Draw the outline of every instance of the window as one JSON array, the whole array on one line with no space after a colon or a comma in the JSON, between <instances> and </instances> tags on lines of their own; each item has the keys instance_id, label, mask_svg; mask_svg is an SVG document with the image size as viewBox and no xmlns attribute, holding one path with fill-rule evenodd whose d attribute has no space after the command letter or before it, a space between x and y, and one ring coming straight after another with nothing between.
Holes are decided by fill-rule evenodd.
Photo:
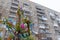
<instances>
[{"instance_id":1,"label":"window","mask_svg":"<svg viewBox=\"0 0 60 40\"><path fill-rule=\"evenodd\" d=\"M39 24L40 26L38 27L45 29L49 29L49 26L45 24L41 23Z\"/></svg>"},{"instance_id":2,"label":"window","mask_svg":"<svg viewBox=\"0 0 60 40\"><path fill-rule=\"evenodd\" d=\"M52 13L49 13L51 19L54 20L55 20L56 16Z\"/></svg>"},{"instance_id":3,"label":"window","mask_svg":"<svg viewBox=\"0 0 60 40\"><path fill-rule=\"evenodd\" d=\"M38 11L37 12L37 13L44 14L45 14L45 13Z\"/></svg>"},{"instance_id":4,"label":"window","mask_svg":"<svg viewBox=\"0 0 60 40\"><path fill-rule=\"evenodd\" d=\"M49 13L50 16L56 16L52 13Z\"/></svg>"},{"instance_id":5,"label":"window","mask_svg":"<svg viewBox=\"0 0 60 40\"><path fill-rule=\"evenodd\" d=\"M42 15L37 14L38 17L41 17Z\"/></svg>"},{"instance_id":6,"label":"window","mask_svg":"<svg viewBox=\"0 0 60 40\"><path fill-rule=\"evenodd\" d=\"M40 28L39 33L45 33L45 30L41 29Z\"/></svg>"},{"instance_id":7,"label":"window","mask_svg":"<svg viewBox=\"0 0 60 40\"><path fill-rule=\"evenodd\" d=\"M26 3L23 3L24 6L30 6Z\"/></svg>"},{"instance_id":8,"label":"window","mask_svg":"<svg viewBox=\"0 0 60 40\"><path fill-rule=\"evenodd\" d=\"M47 37L47 40L52 40L52 37Z\"/></svg>"},{"instance_id":9,"label":"window","mask_svg":"<svg viewBox=\"0 0 60 40\"><path fill-rule=\"evenodd\" d=\"M46 22L41 22L39 23L46 25L44 26L48 26L48 23Z\"/></svg>"},{"instance_id":10,"label":"window","mask_svg":"<svg viewBox=\"0 0 60 40\"><path fill-rule=\"evenodd\" d=\"M16 17L10 17L9 15L9 19L10 18L12 19Z\"/></svg>"},{"instance_id":11,"label":"window","mask_svg":"<svg viewBox=\"0 0 60 40\"><path fill-rule=\"evenodd\" d=\"M43 17L38 17L39 20L44 20L44 21L48 20L46 17L42 16Z\"/></svg>"},{"instance_id":12,"label":"window","mask_svg":"<svg viewBox=\"0 0 60 40\"><path fill-rule=\"evenodd\" d=\"M34 30L32 30L33 35L34 34L38 34L38 32Z\"/></svg>"},{"instance_id":13,"label":"window","mask_svg":"<svg viewBox=\"0 0 60 40\"><path fill-rule=\"evenodd\" d=\"M19 8L10 7L12 8L10 9L16 10Z\"/></svg>"},{"instance_id":14,"label":"window","mask_svg":"<svg viewBox=\"0 0 60 40\"><path fill-rule=\"evenodd\" d=\"M43 9L37 8L35 9L39 10L41 10Z\"/></svg>"},{"instance_id":15,"label":"window","mask_svg":"<svg viewBox=\"0 0 60 40\"><path fill-rule=\"evenodd\" d=\"M50 34L50 31L49 30L45 30L46 35L47 34Z\"/></svg>"},{"instance_id":16,"label":"window","mask_svg":"<svg viewBox=\"0 0 60 40\"><path fill-rule=\"evenodd\" d=\"M31 12L27 11L24 10L25 13L29 13Z\"/></svg>"},{"instance_id":17,"label":"window","mask_svg":"<svg viewBox=\"0 0 60 40\"><path fill-rule=\"evenodd\" d=\"M60 31L59 30L55 30L55 34L58 35L60 35Z\"/></svg>"},{"instance_id":18,"label":"window","mask_svg":"<svg viewBox=\"0 0 60 40\"><path fill-rule=\"evenodd\" d=\"M58 27L58 25L55 21L53 26L55 27Z\"/></svg>"},{"instance_id":19,"label":"window","mask_svg":"<svg viewBox=\"0 0 60 40\"><path fill-rule=\"evenodd\" d=\"M45 29L45 28L44 24L40 24L40 26L38 27Z\"/></svg>"},{"instance_id":20,"label":"window","mask_svg":"<svg viewBox=\"0 0 60 40\"><path fill-rule=\"evenodd\" d=\"M16 14L16 12L10 11L10 14Z\"/></svg>"},{"instance_id":21,"label":"window","mask_svg":"<svg viewBox=\"0 0 60 40\"><path fill-rule=\"evenodd\" d=\"M58 31L59 30L55 30L55 34L58 35L59 34Z\"/></svg>"},{"instance_id":22,"label":"window","mask_svg":"<svg viewBox=\"0 0 60 40\"><path fill-rule=\"evenodd\" d=\"M11 4L17 6L19 5L15 3L14 3Z\"/></svg>"},{"instance_id":23,"label":"window","mask_svg":"<svg viewBox=\"0 0 60 40\"><path fill-rule=\"evenodd\" d=\"M58 17L56 17L57 24L58 23L60 23L60 18Z\"/></svg>"},{"instance_id":24,"label":"window","mask_svg":"<svg viewBox=\"0 0 60 40\"><path fill-rule=\"evenodd\" d=\"M45 22L46 22L46 21L39 18L38 17L38 21Z\"/></svg>"},{"instance_id":25,"label":"window","mask_svg":"<svg viewBox=\"0 0 60 40\"><path fill-rule=\"evenodd\" d=\"M43 16L42 18L43 20L47 20L47 18Z\"/></svg>"}]
</instances>

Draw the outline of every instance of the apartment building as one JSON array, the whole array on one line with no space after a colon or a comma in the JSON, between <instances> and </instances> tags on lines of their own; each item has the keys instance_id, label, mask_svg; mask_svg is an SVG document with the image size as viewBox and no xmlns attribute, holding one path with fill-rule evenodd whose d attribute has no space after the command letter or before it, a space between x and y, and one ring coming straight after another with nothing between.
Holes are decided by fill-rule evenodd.
<instances>
[{"instance_id":1,"label":"apartment building","mask_svg":"<svg viewBox=\"0 0 60 40\"><path fill-rule=\"evenodd\" d=\"M1 11L0 12L1 15L2 15L2 17L7 16L7 17L12 19L16 18L16 13L18 8L18 4L20 5L21 8L22 8L22 10L24 11L24 16L28 17L34 23L34 26L32 27L32 32L33 32L33 34L35 34L38 39L35 40L60 40L60 16L59 16L60 12L56 12L56 11L52 10L39 4L35 3L28 0L23 0L23 1L22 0L9 0L5 2L3 0L2 1L0 1L1 4L0 5L1 5L0 8L2 8L2 9L0 9ZM6 3L4 5L2 5L3 3ZM3 9L4 11L2 11ZM2 12L3 14L1 14ZM4 6L4 5L6 5ZM1 7L1 6L3 6ZM5 6L7 6L5 7ZM1 3L2 2L2 3ZM5 10L4 9L5 9Z\"/></svg>"},{"instance_id":2,"label":"apartment building","mask_svg":"<svg viewBox=\"0 0 60 40\"><path fill-rule=\"evenodd\" d=\"M60 15L59 17L60 12L57 12L53 10L48 8L41 5L27 0L22 0L24 1L20 0L20 4L24 11L26 11L30 12L31 16L30 14L30 17L34 24L34 26L32 30L34 34L39 34L37 35L38 39L39 40L60 40L60 34L59 36L60 32L59 34L60 26L59 28L60 24L59 26L60 20ZM27 14L26 12L25 16Z\"/></svg>"}]
</instances>

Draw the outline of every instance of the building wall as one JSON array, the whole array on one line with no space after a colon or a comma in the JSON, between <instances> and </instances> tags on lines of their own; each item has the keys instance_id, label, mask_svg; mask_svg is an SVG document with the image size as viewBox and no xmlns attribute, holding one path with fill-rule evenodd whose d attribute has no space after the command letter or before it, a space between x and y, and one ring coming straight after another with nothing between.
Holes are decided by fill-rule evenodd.
<instances>
[{"instance_id":1,"label":"building wall","mask_svg":"<svg viewBox=\"0 0 60 40\"><path fill-rule=\"evenodd\" d=\"M6 17L5 16L7 17L9 13L9 11L11 4L11 0L0 0L0 12L2 15L2 17Z\"/></svg>"},{"instance_id":2,"label":"building wall","mask_svg":"<svg viewBox=\"0 0 60 40\"><path fill-rule=\"evenodd\" d=\"M32 11L33 15L34 15L32 20L35 20L33 21L35 24L34 29L36 32L37 28L39 32L39 25L42 25L40 24L39 23L38 18L37 14L39 13L35 12L38 10L36 10L36 6L37 6L45 11L42 11L45 13L45 17L46 16L48 20L45 22L48 24L49 30L48 31L50 32L47 32L51 34L44 34L48 36L46 37L51 37L52 39L53 40L58 40L60 33L55 31L57 29L53 28L57 25L54 26L54 23L55 21L58 26L57 28L59 32L60 29L60 25L58 25L57 18L60 19L59 13L60 15L60 13L48 8L36 3L34 3L30 1L31 6L30 4L31 8L32 6ZM55 16L52 17L56 19L53 20L51 19L50 14L51 13L55 15ZM41 24L41 21L40 22ZM36 26L37 26L37 27L36 28Z\"/></svg>"},{"instance_id":3,"label":"building wall","mask_svg":"<svg viewBox=\"0 0 60 40\"><path fill-rule=\"evenodd\" d=\"M32 2L28 0L24 0L22 1L22 0L0 0L0 13L2 13L2 17L5 17L6 16L6 17L9 17L9 18L12 17L13 18L13 17L16 17L16 12L17 12L17 10L12 10L17 8L18 9L18 4L19 6L22 7L23 10L24 11L24 17L27 16L34 23L33 32L34 34L39 34L42 35L40 34L40 29L42 29L40 28L41 23L43 23L43 25L46 24L47 26L46 27L49 27L45 29L43 28L43 29L48 31L48 34L45 34L46 35L46 37L52 37L53 40L57 40L57 38L59 38L60 36L59 36L60 34L59 31L60 31L60 25L58 25L58 22L60 22L60 20L57 20L57 17L58 19L60 18L60 16L59 16L60 13L50 9L39 4ZM41 18L41 16L43 16L47 18L47 20L45 20L43 19L44 21L42 21L42 19L39 20L38 18ZM56 25L54 26L54 23L56 23L58 26L57 28L58 30L57 30L58 32L56 32L56 29L55 29ZM52 19L50 13L54 14L55 16L52 16ZM13 5L12 3L16 4L16 5ZM39 11L39 13L36 12ZM37 15L40 15L40 16L37 16ZM45 33L46 31L44 31ZM10 8L13 7L13 8ZM5 1L7 1L5 2ZM38 7L36 8L36 7ZM37 8L39 8L37 9ZM41 10L43 10L41 11ZM41 12L43 12L41 13ZM44 13L42 14L42 13ZM16 5L17 5L17 6ZM13 12L13 13L12 13ZM45 27L45 26L44 26ZM47 29L48 29L48 30ZM44 35L44 34L43 35Z\"/></svg>"},{"instance_id":4,"label":"building wall","mask_svg":"<svg viewBox=\"0 0 60 40\"><path fill-rule=\"evenodd\" d=\"M14 18L12 19L16 18L16 15L18 8L19 1L17 0L13 0L11 3L9 14L8 18L9 17L10 18Z\"/></svg>"}]
</instances>

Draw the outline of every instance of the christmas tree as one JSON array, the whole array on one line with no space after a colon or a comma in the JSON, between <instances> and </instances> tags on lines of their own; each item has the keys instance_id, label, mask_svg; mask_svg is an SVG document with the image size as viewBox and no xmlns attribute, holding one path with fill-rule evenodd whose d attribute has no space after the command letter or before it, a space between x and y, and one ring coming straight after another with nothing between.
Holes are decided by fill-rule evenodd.
<instances>
[{"instance_id":1,"label":"christmas tree","mask_svg":"<svg viewBox=\"0 0 60 40\"><path fill-rule=\"evenodd\" d=\"M31 33L30 26L31 22L28 18L23 16L24 12L22 9L23 8L18 7L18 9L16 15L17 15L16 18L17 16L16 20L16 24L14 25L13 26L13 22L8 21L10 20L6 18L2 21L0 19L0 23L4 23L2 24L6 25L6 28L7 26L9 33L10 31L9 36L7 39L8 40L13 40L11 39L16 40L34 40L34 38Z\"/></svg>"}]
</instances>

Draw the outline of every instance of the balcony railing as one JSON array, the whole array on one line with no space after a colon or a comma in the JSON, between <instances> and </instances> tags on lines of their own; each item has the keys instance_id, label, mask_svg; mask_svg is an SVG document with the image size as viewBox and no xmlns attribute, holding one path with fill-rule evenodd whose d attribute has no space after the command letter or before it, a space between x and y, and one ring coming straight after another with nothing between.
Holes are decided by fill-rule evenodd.
<instances>
[{"instance_id":1,"label":"balcony railing","mask_svg":"<svg viewBox=\"0 0 60 40\"><path fill-rule=\"evenodd\" d=\"M13 10L17 10L19 8L13 7L11 6L12 11Z\"/></svg>"},{"instance_id":2,"label":"balcony railing","mask_svg":"<svg viewBox=\"0 0 60 40\"><path fill-rule=\"evenodd\" d=\"M37 17L41 20L46 20L44 21L49 20L45 17Z\"/></svg>"},{"instance_id":3,"label":"balcony railing","mask_svg":"<svg viewBox=\"0 0 60 40\"><path fill-rule=\"evenodd\" d=\"M28 11L31 12L31 10L29 8L25 7L23 9L24 11Z\"/></svg>"},{"instance_id":4,"label":"balcony railing","mask_svg":"<svg viewBox=\"0 0 60 40\"><path fill-rule=\"evenodd\" d=\"M58 24L54 22L54 26L53 24L54 27L58 27Z\"/></svg>"},{"instance_id":5,"label":"balcony railing","mask_svg":"<svg viewBox=\"0 0 60 40\"><path fill-rule=\"evenodd\" d=\"M17 16L13 15L9 15L9 17L11 17L15 18Z\"/></svg>"},{"instance_id":6,"label":"balcony railing","mask_svg":"<svg viewBox=\"0 0 60 40\"><path fill-rule=\"evenodd\" d=\"M24 6L29 6L29 4L27 3L23 3Z\"/></svg>"},{"instance_id":7,"label":"balcony railing","mask_svg":"<svg viewBox=\"0 0 60 40\"><path fill-rule=\"evenodd\" d=\"M17 0L15 0L12 2L18 4L20 2Z\"/></svg>"},{"instance_id":8,"label":"balcony railing","mask_svg":"<svg viewBox=\"0 0 60 40\"><path fill-rule=\"evenodd\" d=\"M18 6L11 5L13 6L10 7L18 8Z\"/></svg>"},{"instance_id":9,"label":"balcony railing","mask_svg":"<svg viewBox=\"0 0 60 40\"><path fill-rule=\"evenodd\" d=\"M44 29L49 29L49 27L47 26L42 25L40 26L39 27L39 28Z\"/></svg>"},{"instance_id":10,"label":"balcony railing","mask_svg":"<svg viewBox=\"0 0 60 40\"><path fill-rule=\"evenodd\" d=\"M36 9L40 11L44 11L44 9L40 8L37 6L36 5Z\"/></svg>"},{"instance_id":11,"label":"balcony railing","mask_svg":"<svg viewBox=\"0 0 60 40\"><path fill-rule=\"evenodd\" d=\"M10 11L10 14L16 14L17 11Z\"/></svg>"},{"instance_id":12,"label":"balcony railing","mask_svg":"<svg viewBox=\"0 0 60 40\"><path fill-rule=\"evenodd\" d=\"M50 30L45 30L41 29L40 28L39 33L46 34L50 34L52 33L48 31Z\"/></svg>"},{"instance_id":13,"label":"balcony railing","mask_svg":"<svg viewBox=\"0 0 60 40\"><path fill-rule=\"evenodd\" d=\"M32 31L33 34L37 34L39 33L33 30Z\"/></svg>"},{"instance_id":14,"label":"balcony railing","mask_svg":"<svg viewBox=\"0 0 60 40\"><path fill-rule=\"evenodd\" d=\"M46 14L42 11L38 11L37 9L37 13L44 14Z\"/></svg>"},{"instance_id":15,"label":"balcony railing","mask_svg":"<svg viewBox=\"0 0 60 40\"><path fill-rule=\"evenodd\" d=\"M11 3L13 4L11 5L18 6L18 3Z\"/></svg>"},{"instance_id":16,"label":"balcony railing","mask_svg":"<svg viewBox=\"0 0 60 40\"><path fill-rule=\"evenodd\" d=\"M18 12L14 10L10 10L11 15L12 14L16 14Z\"/></svg>"}]
</instances>

